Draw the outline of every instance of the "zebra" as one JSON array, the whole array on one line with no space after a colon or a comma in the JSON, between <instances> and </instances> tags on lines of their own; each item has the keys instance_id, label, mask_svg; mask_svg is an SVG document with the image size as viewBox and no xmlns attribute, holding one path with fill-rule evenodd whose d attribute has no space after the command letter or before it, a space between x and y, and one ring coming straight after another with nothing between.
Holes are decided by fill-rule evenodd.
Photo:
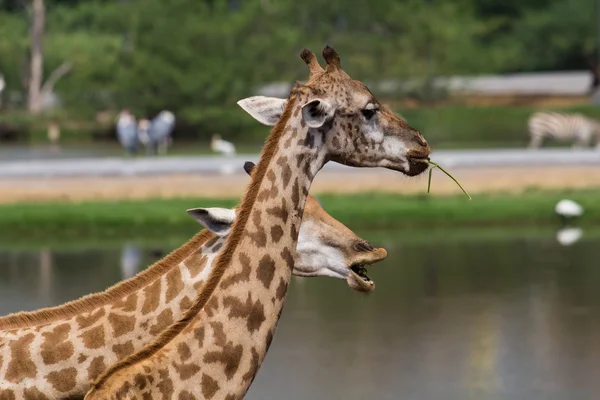
<instances>
[{"instance_id":1,"label":"zebra","mask_svg":"<svg viewBox=\"0 0 600 400\"><path fill-rule=\"evenodd\" d=\"M595 135L597 138L597 148L600 148L600 124L596 121L581 114L568 114L553 112L536 112L528 119L528 128L530 139L528 147L531 149L537 149L541 146L543 139L549 138L561 141L573 140L573 148L587 147Z\"/></svg>"}]
</instances>

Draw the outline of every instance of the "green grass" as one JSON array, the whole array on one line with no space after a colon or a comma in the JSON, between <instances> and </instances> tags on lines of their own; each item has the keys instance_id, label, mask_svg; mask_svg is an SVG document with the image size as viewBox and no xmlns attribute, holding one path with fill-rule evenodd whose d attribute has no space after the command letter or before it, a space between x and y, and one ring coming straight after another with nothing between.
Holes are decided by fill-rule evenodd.
<instances>
[{"instance_id":1,"label":"green grass","mask_svg":"<svg viewBox=\"0 0 600 400\"><path fill-rule=\"evenodd\" d=\"M483 227L494 226L554 225L558 222L553 210L557 200L567 197L581 203L585 210L581 225L590 225L600 222L600 190L550 192L529 191L519 195L475 195L470 202L462 194L448 197L427 195L409 196L381 193L373 193L349 195L323 195L318 198L329 213L353 229L360 231L390 229L397 230L419 228ZM199 225L184 212L188 208L208 206L233 207L238 199L187 199L112 202L24 204L0 205L0 241L7 242L23 239L36 241L48 239L59 240L80 239L86 237L98 239L139 237L160 238L167 234L190 235L199 230Z\"/></svg>"}]
</instances>

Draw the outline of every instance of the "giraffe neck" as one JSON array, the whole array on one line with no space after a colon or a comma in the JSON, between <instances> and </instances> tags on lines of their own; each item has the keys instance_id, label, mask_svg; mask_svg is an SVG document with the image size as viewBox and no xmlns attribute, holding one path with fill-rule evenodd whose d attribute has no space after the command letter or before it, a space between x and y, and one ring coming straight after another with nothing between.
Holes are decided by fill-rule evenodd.
<instances>
[{"instance_id":1,"label":"giraffe neck","mask_svg":"<svg viewBox=\"0 0 600 400\"><path fill-rule=\"evenodd\" d=\"M137 397L162 395L171 398L241 399L245 394L254 378L267 352L282 309L294 262L293 255L297 242L299 228L306 199L313 177L326 161L319 133L301 127L299 111L293 115L295 102L292 97L281 119L268 139L246 195L238 209L238 217L223 252L216 262L205 291L200 294L190 312L180 321L169 328L152 346L114 366L96 382L86 399L103 399L113 393L137 392Z\"/></svg>"},{"instance_id":2,"label":"giraffe neck","mask_svg":"<svg viewBox=\"0 0 600 400\"><path fill-rule=\"evenodd\" d=\"M180 253L184 248L189 257L173 265L157 263L139 275L108 291L113 295L88 298L88 306L94 302L93 307L73 315L68 312L78 302L68 303L70 309L52 308L53 319L45 324L17 327L0 332L0 398L27 399L36 391L44 392L48 398L63 398L75 396L83 396L89 387L89 382L95 379L110 365L143 348L154 340L158 334L183 316L190 308L196 295L204 287L217 254L225 242L225 238L218 237L206 230L173 253ZM172 259L172 254L161 261ZM31 316L23 321L35 320Z\"/></svg>"}]
</instances>

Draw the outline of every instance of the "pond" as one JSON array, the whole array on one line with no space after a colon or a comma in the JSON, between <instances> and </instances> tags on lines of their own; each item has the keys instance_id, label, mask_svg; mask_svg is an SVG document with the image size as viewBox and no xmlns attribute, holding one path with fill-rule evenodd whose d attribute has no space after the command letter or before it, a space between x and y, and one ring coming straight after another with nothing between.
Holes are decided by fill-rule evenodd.
<instances>
[{"instance_id":1,"label":"pond","mask_svg":"<svg viewBox=\"0 0 600 400\"><path fill-rule=\"evenodd\" d=\"M246 399L457 399L593 399L600 390L600 302L600 279L600 235L587 232L572 246L560 246L555 232L547 229L524 228L507 231L485 230L426 232L360 232L361 236L387 248L389 258L369 270L378 288L368 297L352 291L343 282L324 278L293 278L282 317L269 353ZM30 244L20 247L0 247L0 314L54 305L103 289L138 270L172 249L173 244L159 244L137 239L121 244L90 243L54 248L36 247Z\"/></svg>"}]
</instances>

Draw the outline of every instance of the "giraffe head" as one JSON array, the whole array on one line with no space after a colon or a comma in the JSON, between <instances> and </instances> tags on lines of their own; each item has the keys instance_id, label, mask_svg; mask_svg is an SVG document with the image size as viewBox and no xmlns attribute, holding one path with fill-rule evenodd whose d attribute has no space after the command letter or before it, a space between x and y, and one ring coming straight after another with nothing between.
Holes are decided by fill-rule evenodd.
<instances>
[{"instance_id":1,"label":"giraffe head","mask_svg":"<svg viewBox=\"0 0 600 400\"><path fill-rule=\"evenodd\" d=\"M310 68L310 78L306 84L296 84L288 99L281 99L257 96L241 100L237 103L258 121L267 125L275 125L288 105L294 107L293 113L300 116L300 127L307 127L312 134L308 143L311 147L318 146L322 147L326 153L326 160L332 160L347 165L358 167L382 167L399 171L410 176L418 175L427 169L430 147L419 131L412 127L403 119L386 107L379 103L365 84L353 79L342 70L339 57L335 50L327 46L322 53L327 63L326 68L322 68L312 52L304 50L300 56Z\"/></svg>"},{"instance_id":2,"label":"giraffe head","mask_svg":"<svg viewBox=\"0 0 600 400\"><path fill-rule=\"evenodd\" d=\"M387 251L382 248L375 248L325 211L314 196L309 195L306 204L300 229L293 271L294 275L307 277L324 276L345 279L352 289L363 292L370 292L375 288L374 284L367 274L366 266L381 261L387 257ZM220 236L225 237L229 234L236 217L236 210L221 208L194 208L186 211L207 229ZM251 174L254 164L248 161L244 166L247 173Z\"/></svg>"}]
</instances>

